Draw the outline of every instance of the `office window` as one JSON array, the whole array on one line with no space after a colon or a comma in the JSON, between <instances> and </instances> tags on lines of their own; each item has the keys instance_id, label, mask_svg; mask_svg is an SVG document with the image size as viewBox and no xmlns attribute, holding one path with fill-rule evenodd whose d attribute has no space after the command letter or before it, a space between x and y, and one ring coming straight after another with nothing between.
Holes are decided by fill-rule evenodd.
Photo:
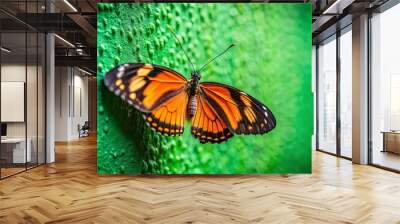
<instances>
[{"instance_id":1,"label":"office window","mask_svg":"<svg viewBox=\"0 0 400 224\"><path fill-rule=\"evenodd\" d=\"M319 45L318 52L318 149L321 150L332 153L336 153L336 37L334 36Z\"/></svg>"},{"instance_id":2,"label":"office window","mask_svg":"<svg viewBox=\"0 0 400 224\"><path fill-rule=\"evenodd\" d=\"M341 145L340 149L341 155L350 158L352 157L352 37L351 26L350 26L343 30L340 39L340 123L341 121L340 128L340 141Z\"/></svg>"},{"instance_id":3,"label":"office window","mask_svg":"<svg viewBox=\"0 0 400 224\"><path fill-rule=\"evenodd\" d=\"M371 114L372 154L372 163L381 166L397 170L400 170L400 91L400 67L399 58L400 46L399 42L400 38L400 33L398 29L398 24L400 20L400 5L397 5L382 13L373 15L371 20L372 42L372 53L371 93Z\"/></svg>"}]
</instances>

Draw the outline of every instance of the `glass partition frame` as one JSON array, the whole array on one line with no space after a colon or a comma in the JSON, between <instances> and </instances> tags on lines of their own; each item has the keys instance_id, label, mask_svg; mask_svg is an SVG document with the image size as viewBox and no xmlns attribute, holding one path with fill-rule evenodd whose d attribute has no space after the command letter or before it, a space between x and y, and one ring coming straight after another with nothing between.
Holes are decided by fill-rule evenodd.
<instances>
[{"instance_id":1,"label":"glass partition frame","mask_svg":"<svg viewBox=\"0 0 400 224\"><path fill-rule=\"evenodd\" d=\"M343 155L341 147L342 147L342 132L341 128L342 124L341 117L341 104L342 106L341 98L342 92L341 88L342 84L341 75L341 44L341 36L348 32L351 32L351 24L338 31L335 34L322 41L316 45L317 50L316 51L316 93L316 123L316 150L322 152L343 158L351 160L351 155L350 157L348 152L347 155ZM335 86L335 101L334 99L335 107L335 128L334 135L335 145L333 149L328 150L321 145L320 137L322 129L320 129L321 115L320 110L323 105L320 104L320 92L324 91L321 85L320 63L318 63L321 57L319 50L318 50L322 44L325 44L332 41L335 41L335 69L336 67L335 74L336 81Z\"/></svg>"},{"instance_id":2,"label":"glass partition frame","mask_svg":"<svg viewBox=\"0 0 400 224\"><path fill-rule=\"evenodd\" d=\"M24 105L24 134L20 137L25 139L23 164L19 170L10 172L5 172L5 161L2 156L3 149L5 149L4 145L0 143L0 180L46 163L46 33L36 29L20 21L21 26L18 27L18 30L7 30L0 20L0 47L6 44L2 41L6 35L14 35L22 39L24 43L21 42L19 52L25 52L24 56L16 55L15 59L20 67L24 67ZM24 11L23 15L27 13L38 13L43 12L43 6L47 2L44 0L37 0L35 1L29 1L29 10L28 7L28 1L18 1L18 6ZM0 82L2 81L4 66L10 62L6 60L6 51L1 50L0 55ZM28 147L30 147L31 156L28 160ZM4 14L13 20L18 21L18 19L8 15ZM0 3L0 7L7 3L6 1ZM0 100L1 102L1 84L0 86ZM2 122L0 112L0 124ZM14 157L11 165L14 165ZM9 41L11 46L13 41ZM28 146L31 141L32 145ZM0 111L2 110L0 103Z\"/></svg>"}]
</instances>

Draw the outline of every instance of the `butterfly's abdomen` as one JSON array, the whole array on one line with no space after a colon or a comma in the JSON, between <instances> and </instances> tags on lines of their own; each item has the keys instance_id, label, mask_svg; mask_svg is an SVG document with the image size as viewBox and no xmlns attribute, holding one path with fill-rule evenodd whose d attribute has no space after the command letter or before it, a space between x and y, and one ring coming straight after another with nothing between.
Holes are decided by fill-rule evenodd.
<instances>
[{"instance_id":1,"label":"butterfly's abdomen","mask_svg":"<svg viewBox=\"0 0 400 224\"><path fill-rule=\"evenodd\" d=\"M191 119L195 114L197 107L197 99L195 95L191 95L193 96L190 96L187 110L188 118L190 118Z\"/></svg>"}]
</instances>

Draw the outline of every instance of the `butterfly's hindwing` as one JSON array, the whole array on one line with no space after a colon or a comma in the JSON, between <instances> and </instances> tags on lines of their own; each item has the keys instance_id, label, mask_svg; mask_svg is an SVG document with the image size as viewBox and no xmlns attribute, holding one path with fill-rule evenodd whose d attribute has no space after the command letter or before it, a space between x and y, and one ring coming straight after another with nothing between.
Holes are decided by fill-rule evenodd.
<instances>
[{"instance_id":1,"label":"butterfly's hindwing","mask_svg":"<svg viewBox=\"0 0 400 224\"><path fill-rule=\"evenodd\" d=\"M194 116L192 119L192 125L191 132L194 137L200 140L201 143L211 142L212 143L219 143L227 140L233 136L233 135L227 127L224 121L219 118L217 114L213 111L211 107L203 97L197 94L197 108Z\"/></svg>"},{"instance_id":2,"label":"butterfly's hindwing","mask_svg":"<svg viewBox=\"0 0 400 224\"><path fill-rule=\"evenodd\" d=\"M145 121L152 129L163 134L172 136L181 135L184 129L184 124L186 112L186 108L188 99L188 95L186 91L181 91L180 93L170 99L162 105L158 107L150 113L144 114Z\"/></svg>"},{"instance_id":3,"label":"butterfly's hindwing","mask_svg":"<svg viewBox=\"0 0 400 224\"><path fill-rule=\"evenodd\" d=\"M276 125L276 121L274 116L270 110L267 107L257 100L249 95L235 88L223 84L208 82L200 83L200 92L215 111L227 125L232 132L236 134L262 134L271 131Z\"/></svg>"},{"instance_id":4,"label":"butterfly's hindwing","mask_svg":"<svg viewBox=\"0 0 400 224\"><path fill-rule=\"evenodd\" d=\"M162 66L138 63L140 64L127 64L119 65L108 73L107 74L104 80L105 85L112 91L123 99L143 112L151 112L155 109L160 106L173 97L184 91L187 85L187 80L177 72Z\"/></svg>"}]
</instances>

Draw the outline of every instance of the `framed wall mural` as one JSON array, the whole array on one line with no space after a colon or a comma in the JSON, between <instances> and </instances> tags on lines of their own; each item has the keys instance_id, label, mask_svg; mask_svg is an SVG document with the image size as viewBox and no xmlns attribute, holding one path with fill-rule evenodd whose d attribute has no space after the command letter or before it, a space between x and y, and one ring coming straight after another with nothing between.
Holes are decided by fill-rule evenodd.
<instances>
[{"instance_id":1,"label":"framed wall mural","mask_svg":"<svg viewBox=\"0 0 400 224\"><path fill-rule=\"evenodd\" d=\"M103 174L256 174L279 173L311 173L311 138L313 130L313 97L311 89L311 4L280 4L238 3L232 4L214 3L210 4L190 3L98 3L98 173Z\"/></svg>"}]
</instances>

